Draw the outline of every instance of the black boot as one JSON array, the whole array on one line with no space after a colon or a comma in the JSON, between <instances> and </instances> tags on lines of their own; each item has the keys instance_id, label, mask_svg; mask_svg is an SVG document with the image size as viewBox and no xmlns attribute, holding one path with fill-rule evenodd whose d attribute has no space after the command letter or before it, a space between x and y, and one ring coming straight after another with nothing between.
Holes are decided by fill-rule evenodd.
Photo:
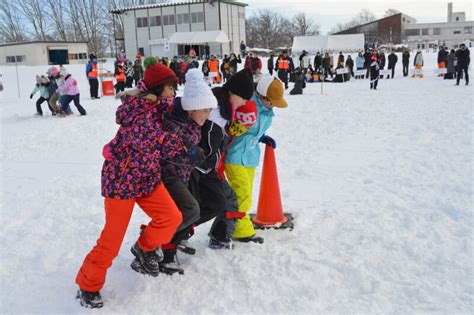
<instances>
[{"instance_id":1,"label":"black boot","mask_svg":"<svg viewBox=\"0 0 474 315\"><path fill-rule=\"evenodd\" d=\"M190 246L188 240L183 240L177 245L177 249L180 251L189 255L195 255L196 251L196 249Z\"/></svg>"},{"instance_id":2,"label":"black boot","mask_svg":"<svg viewBox=\"0 0 474 315\"><path fill-rule=\"evenodd\" d=\"M103 302L101 296L99 292L91 292L79 289L77 292L76 298L80 300L81 307L82 306L88 308L99 308L103 307Z\"/></svg>"},{"instance_id":3,"label":"black boot","mask_svg":"<svg viewBox=\"0 0 474 315\"><path fill-rule=\"evenodd\" d=\"M177 248L172 248L174 249L167 249L163 250L164 259L163 260L159 265L159 271L166 274L171 275L175 273L181 274L185 274L183 269L179 267L179 264L177 260L176 249Z\"/></svg>"},{"instance_id":4,"label":"black boot","mask_svg":"<svg viewBox=\"0 0 474 315\"><path fill-rule=\"evenodd\" d=\"M259 237L254 235L252 236L241 238L234 238L235 241L247 243L250 242L258 243L259 244L263 244L264 242L264 241L263 237Z\"/></svg>"},{"instance_id":5,"label":"black boot","mask_svg":"<svg viewBox=\"0 0 474 315\"><path fill-rule=\"evenodd\" d=\"M157 277L159 272L159 267L160 257L155 250L147 252L143 251L139 246L137 241L132 247L131 250L132 254L137 258L132 262L131 266L134 270L141 273L145 273Z\"/></svg>"},{"instance_id":6,"label":"black boot","mask_svg":"<svg viewBox=\"0 0 474 315\"><path fill-rule=\"evenodd\" d=\"M210 238L209 243L209 248L214 249L233 249L234 247L232 240L219 241L213 238Z\"/></svg>"}]
</instances>

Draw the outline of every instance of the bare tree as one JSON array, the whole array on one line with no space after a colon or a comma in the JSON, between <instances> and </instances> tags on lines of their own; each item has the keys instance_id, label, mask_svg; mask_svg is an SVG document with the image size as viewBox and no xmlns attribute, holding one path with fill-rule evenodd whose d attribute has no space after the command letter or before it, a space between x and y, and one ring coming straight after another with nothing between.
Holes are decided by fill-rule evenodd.
<instances>
[{"instance_id":1,"label":"bare tree","mask_svg":"<svg viewBox=\"0 0 474 315\"><path fill-rule=\"evenodd\" d=\"M34 32L34 37L39 40L47 40L48 29L49 27L47 18L45 12L43 8L43 3L39 0L23 0L19 7L22 12L24 17L29 21L33 28Z\"/></svg>"},{"instance_id":2,"label":"bare tree","mask_svg":"<svg viewBox=\"0 0 474 315\"><path fill-rule=\"evenodd\" d=\"M371 10L366 9L362 9L359 13L352 17L350 21L346 23L339 23L334 27L331 29L330 34L340 32L354 27L374 21L376 18L375 14L370 11Z\"/></svg>"},{"instance_id":3,"label":"bare tree","mask_svg":"<svg viewBox=\"0 0 474 315\"><path fill-rule=\"evenodd\" d=\"M22 26L23 18L20 13L19 10L15 4L8 1L0 1L0 31L5 42L22 42L28 40L25 30Z\"/></svg>"},{"instance_id":4,"label":"bare tree","mask_svg":"<svg viewBox=\"0 0 474 315\"><path fill-rule=\"evenodd\" d=\"M310 18L307 17L305 13L297 13L293 18L293 25L294 35L297 36L308 36L315 35L319 34L319 26L315 24L314 20Z\"/></svg>"},{"instance_id":5,"label":"bare tree","mask_svg":"<svg viewBox=\"0 0 474 315\"><path fill-rule=\"evenodd\" d=\"M64 12L67 10L64 6L64 1L60 0L47 0L46 3L49 13L48 19L49 18L54 26L54 36L58 39L63 41L67 41L69 37L67 33L67 24L64 18Z\"/></svg>"},{"instance_id":6,"label":"bare tree","mask_svg":"<svg viewBox=\"0 0 474 315\"><path fill-rule=\"evenodd\" d=\"M396 9L392 8L390 8L386 10L384 14L384 17L387 17L400 13L400 11Z\"/></svg>"}]
</instances>

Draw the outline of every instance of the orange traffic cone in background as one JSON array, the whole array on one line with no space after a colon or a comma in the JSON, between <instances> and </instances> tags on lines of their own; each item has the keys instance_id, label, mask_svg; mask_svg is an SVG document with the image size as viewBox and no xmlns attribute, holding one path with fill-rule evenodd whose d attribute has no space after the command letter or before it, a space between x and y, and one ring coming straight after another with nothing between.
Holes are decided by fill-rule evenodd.
<instances>
[{"instance_id":1,"label":"orange traffic cone in background","mask_svg":"<svg viewBox=\"0 0 474 315\"><path fill-rule=\"evenodd\" d=\"M271 146L266 145L260 189L258 205L256 216L252 220L256 228L274 227L279 228L293 227L292 222L292 217L287 218L283 213L276 163L274 150Z\"/></svg>"}]
</instances>

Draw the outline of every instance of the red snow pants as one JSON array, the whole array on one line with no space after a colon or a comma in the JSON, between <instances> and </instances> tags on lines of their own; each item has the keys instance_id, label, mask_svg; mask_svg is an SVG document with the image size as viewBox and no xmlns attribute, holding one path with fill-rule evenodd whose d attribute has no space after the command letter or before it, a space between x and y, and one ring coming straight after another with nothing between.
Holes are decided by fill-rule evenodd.
<instances>
[{"instance_id":1,"label":"red snow pants","mask_svg":"<svg viewBox=\"0 0 474 315\"><path fill-rule=\"evenodd\" d=\"M118 254L126 232L132 213L135 204L136 202L151 219L144 231L138 240L139 247L144 251L151 251L164 244L169 243L175 232L182 220L182 215L163 184L159 184L153 192L145 197L134 199L119 199L105 198L105 212L106 218L104 227L98 240L96 245L86 257L76 277L76 282L82 290L93 292L99 291L104 286L107 269L112 265L112 261Z\"/></svg>"}]
</instances>

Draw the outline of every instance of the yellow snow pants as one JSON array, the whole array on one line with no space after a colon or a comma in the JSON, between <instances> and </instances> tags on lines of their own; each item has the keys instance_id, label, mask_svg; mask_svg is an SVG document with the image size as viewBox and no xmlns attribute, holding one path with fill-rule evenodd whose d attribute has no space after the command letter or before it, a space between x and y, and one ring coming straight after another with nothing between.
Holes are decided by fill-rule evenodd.
<instances>
[{"instance_id":1,"label":"yellow snow pants","mask_svg":"<svg viewBox=\"0 0 474 315\"><path fill-rule=\"evenodd\" d=\"M247 167L235 164L225 164L225 173L229 183L236 195L239 207L239 212L246 212L245 216L241 219L237 219L236 226L233 236L235 238L243 238L252 236L256 234L248 213L252 205L252 192L255 173L255 167Z\"/></svg>"}]
</instances>

